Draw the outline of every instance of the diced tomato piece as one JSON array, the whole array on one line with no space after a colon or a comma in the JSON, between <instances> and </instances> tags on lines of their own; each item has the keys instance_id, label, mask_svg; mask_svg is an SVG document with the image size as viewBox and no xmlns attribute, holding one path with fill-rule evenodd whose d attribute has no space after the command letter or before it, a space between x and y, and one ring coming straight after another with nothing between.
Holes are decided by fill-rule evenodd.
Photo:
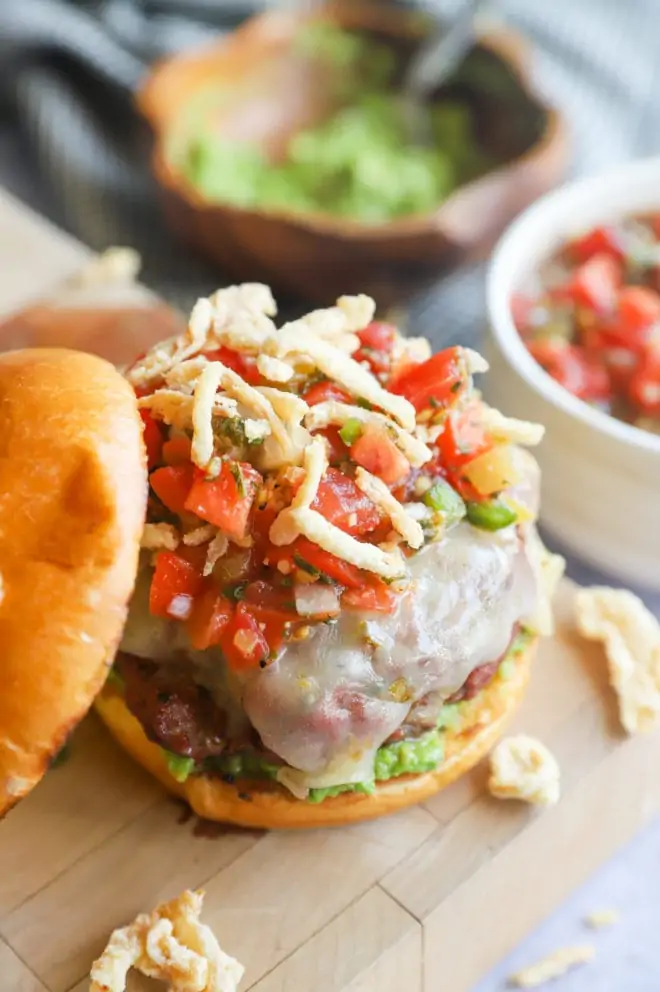
<instances>
[{"instance_id":1,"label":"diced tomato piece","mask_svg":"<svg viewBox=\"0 0 660 992\"><path fill-rule=\"evenodd\" d=\"M357 334L362 346L352 354L353 359L359 362L367 362L373 373L377 375L387 373L391 366L391 353L397 337L397 331L394 326L382 322L374 321Z\"/></svg>"},{"instance_id":2,"label":"diced tomato piece","mask_svg":"<svg viewBox=\"0 0 660 992\"><path fill-rule=\"evenodd\" d=\"M328 443L328 459L330 464L336 466L349 459L349 450L340 435L340 428L333 425L329 426L315 433L325 438Z\"/></svg>"},{"instance_id":3,"label":"diced tomato piece","mask_svg":"<svg viewBox=\"0 0 660 992\"><path fill-rule=\"evenodd\" d=\"M568 243L566 250L567 254L574 262L583 263L589 260L595 255L604 253L620 261L624 258L625 253L622 244L621 236L613 226L600 226Z\"/></svg>"},{"instance_id":4,"label":"diced tomato piece","mask_svg":"<svg viewBox=\"0 0 660 992\"><path fill-rule=\"evenodd\" d=\"M392 613L397 606L398 596L383 582L376 579L358 589L348 589L342 594L341 603L344 608L368 612L379 612Z\"/></svg>"},{"instance_id":5,"label":"diced tomato piece","mask_svg":"<svg viewBox=\"0 0 660 992\"><path fill-rule=\"evenodd\" d=\"M261 475L248 463L223 461L219 475L213 479L208 479L200 472L195 472L195 478L185 503L185 509L195 514L202 519L220 528L230 538L242 539L247 531L248 519L257 489L262 481ZM242 491L236 476L240 471L242 481Z\"/></svg>"},{"instance_id":6,"label":"diced tomato piece","mask_svg":"<svg viewBox=\"0 0 660 992\"><path fill-rule=\"evenodd\" d=\"M510 305L511 315L515 326L519 333L523 333L527 330L531 313L535 307L535 301L519 293L514 293L510 300Z\"/></svg>"},{"instance_id":7,"label":"diced tomato piece","mask_svg":"<svg viewBox=\"0 0 660 992\"><path fill-rule=\"evenodd\" d=\"M312 509L316 510L331 523L347 533L357 536L366 534L378 527L382 519L379 509L357 486L353 480L338 470L331 467L326 472L318 488L317 494L311 505Z\"/></svg>"},{"instance_id":8,"label":"diced tomato piece","mask_svg":"<svg viewBox=\"0 0 660 992\"><path fill-rule=\"evenodd\" d=\"M309 406L314 406L324 402L333 401L345 403L353 403L350 393L330 381L322 381L314 384L304 393L302 397Z\"/></svg>"},{"instance_id":9,"label":"diced tomato piece","mask_svg":"<svg viewBox=\"0 0 660 992\"><path fill-rule=\"evenodd\" d=\"M269 543L269 532L271 527L279 512L278 508L271 503L261 508L257 505L254 510L251 526L251 532L257 547L263 550Z\"/></svg>"},{"instance_id":10,"label":"diced tomato piece","mask_svg":"<svg viewBox=\"0 0 660 992\"><path fill-rule=\"evenodd\" d=\"M629 386L629 395L632 403L642 415L655 417L660 416L660 354L654 352L647 355L641 362L638 368L632 375Z\"/></svg>"},{"instance_id":11,"label":"diced tomato piece","mask_svg":"<svg viewBox=\"0 0 660 992\"><path fill-rule=\"evenodd\" d=\"M567 390L577 397L587 401L608 400L611 395L611 383L608 371L600 358L582 347L554 341L538 341L527 344L531 354L548 373Z\"/></svg>"},{"instance_id":12,"label":"diced tomato piece","mask_svg":"<svg viewBox=\"0 0 660 992\"><path fill-rule=\"evenodd\" d=\"M394 485L402 480L410 473L411 467L407 459L385 431L368 425L351 447L350 451L353 461L381 479L388 485Z\"/></svg>"},{"instance_id":13,"label":"diced tomato piece","mask_svg":"<svg viewBox=\"0 0 660 992\"><path fill-rule=\"evenodd\" d=\"M424 469L432 474L435 468L445 477L464 499L474 501L481 501L485 498L462 473L465 466L478 456L484 454L492 448L494 443L483 424L483 419L476 405L470 405L461 410L450 411L445 423L443 432L436 442L438 454L435 464L431 461Z\"/></svg>"},{"instance_id":14,"label":"diced tomato piece","mask_svg":"<svg viewBox=\"0 0 660 992\"><path fill-rule=\"evenodd\" d=\"M191 615L195 597L199 595L203 587L203 575L191 564L175 552L164 551L157 553L154 573L151 581L149 607L153 615L176 619L185 620Z\"/></svg>"},{"instance_id":15,"label":"diced tomato piece","mask_svg":"<svg viewBox=\"0 0 660 992\"><path fill-rule=\"evenodd\" d=\"M621 342L634 350L646 343L646 332L660 322L660 295L652 289L644 286L624 286L619 294L617 310L618 324L620 330Z\"/></svg>"},{"instance_id":16,"label":"diced tomato piece","mask_svg":"<svg viewBox=\"0 0 660 992\"><path fill-rule=\"evenodd\" d=\"M270 651L266 638L249 606L243 602L239 602L229 623L224 629L221 636L220 644L227 663L233 671L244 671L258 666L268 658Z\"/></svg>"},{"instance_id":17,"label":"diced tomato piece","mask_svg":"<svg viewBox=\"0 0 660 992\"><path fill-rule=\"evenodd\" d=\"M148 410L144 409L139 411L143 424L143 436L147 454L147 464L150 471L156 467L160 462L163 445L163 437L162 430L159 424L152 416Z\"/></svg>"},{"instance_id":18,"label":"diced tomato piece","mask_svg":"<svg viewBox=\"0 0 660 992\"><path fill-rule=\"evenodd\" d=\"M461 347L457 346L439 352L427 361L410 367L395 378L389 386L391 391L407 398L418 412L428 407L444 409L452 405L466 383L467 375Z\"/></svg>"},{"instance_id":19,"label":"diced tomato piece","mask_svg":"<svg viewBox=\"0 0 660 992\"><path fill-rule=\"evenodd\" d=\"M243 596L243 601L250 606L252 612L262 609L265 613L274 614L292 621L298 617L292 592L290 588L278 587L269 582L262 580L257 580L246 586Z\"/></svg>"},{"instance_id":20,"label":"diced tomato piece","mask_svg":"<svg viewBox=\"0 0 660 992\"><path fill-rule=\"evenodd\" d=\"M391 352L397 339L398 333L396 328L392 325L384 322L376 321L372 321L367 327L358 332L357 336L363 346L379 351Z\"/></svg>"},{"instance_id":21,"label":"diced tomato piece","mask_svg":"<svg viewBox=\"0 0 660 992\"><path fill-rule=\"evenodd\" d=\"M622 282L622 264L609 254L599 253L575 269L565 284L552 292L553 296L570 300L577 305L587 307L601 314L613 311L617 301L618 292Z\"/></svg>"},{"instance_id":22,"label":"diced tomato piece","mask_svg":"<svg viewBox=\"0 0 660 992\"><path fill-rule=\"evenodd\" d=\"M277 588L270 583L260 580L252 583L245 588L243 599L245 606L256 619L264 633L271 652L276 651L281 645L285 638L286 630L291 623L299 622L301 618L296 611L292 589Z\"/></svg>"},{"instance_id":23,"label":"diced tomato piece","mask_svg":"<svg viewBox=\"0 0 660 992\"><path fill-rule=\"evenodd\" d=\"M161 501L170 511L179 515L185 512L185 505L193 483L195 468L190 464L184 465L168 466L157 469L151 473L149 480L151 487Z\"/></svg>"},{"instance_id":24,"label":"diced tomato piece","mask_svg":"<svg viewBox=\"0 0 660 992\"><path fill-rule=\"evenodd\" d=\"M483 454L493 446L493 442L484 425L482 417L477 406L468 406L462 410L450 412L445 422L443 432L436 441L442 466L450 472L457 472L479 455Z\"/></svg>"},{"instance_id":25,"label":"diced tomato piece","mask_svg":"<svg viewBox=\"0 0 660 992\"><path fill-rule=\"evenodd\" d=\"M294 556L299 558L326 576L345 586L352 588L360 588L365 582L364 574L357 567L326 551L304 538L299 538L292 547Z\"/></svg>"},{"instance_id":26,"label":"diced tomato piece","mask_svg":"<svg viewBox=\"0 0 660 992\"><path fill-rule=\"evenodd\" d=\"M195 599L190 616L186 623L186 627L189 639L193 648L197 650L204 650L219 643L224 630L229 623L233 612L233 604L225 597L220 594L213 586L209 585L204 592Z\"/></svg>"},{"instance_id":27,"label":"diced tomato piece","mask_svg":"<svg viewBox=\"0 0 660 992\"><path fill-rule=\"evenodd\" d=\"M256 358L244 355L236 351L225 346L204 353L206 358L210 361L219 361L242 377L245 381L253 385L261 384L262 378L256 366Z\"/></svg>"},{"instance_id":28,"label":"diced tomato piece","mask_svg":"<svg viewBox=\"0 0 660 992\"><path fill-rule=\"evenodd\" d=\"M165 441L162 451L163 460L170 466L185 464L190 463L191 453L191 443L188 438L181 436Z\"/></svg>"},{"instance_id":29,"label":"diced tomato piece","mask_svg":"<svg viewBox=\"0 0 660 992\"><path fill-rule=\"evenodd\" d=\"M188 546L184 544L180 544L176 551L178 555L193 566L196 571L202 574L206 562L208 550L208 543L195 546Z\"/></svg>"},{"instance_id":30,"label":"diced tomato piece","mask_svg":"<svg viewBox=\"0 0 660 992\"><path fill-rule=\"evenodd\" d=\"M581 339L584 346L593 352L624 351L630 353L630 360L623 362L631 367L635 364L633 358L644 350L660 324L660 295L654 290L644 286L624 286L619 293L616 310L609 316L598 321L582 335Z\"/></svg>"}]
</instances>

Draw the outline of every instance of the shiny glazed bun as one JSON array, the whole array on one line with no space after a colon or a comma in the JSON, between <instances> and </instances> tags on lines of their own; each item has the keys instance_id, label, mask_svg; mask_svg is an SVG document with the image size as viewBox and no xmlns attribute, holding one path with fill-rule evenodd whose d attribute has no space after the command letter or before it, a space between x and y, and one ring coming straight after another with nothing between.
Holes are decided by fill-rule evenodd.
<instances>
[{"instance_id":1,"label":"shiny glazed bun","mask_svg":"<svg viewBox=\"0 0 660 992\"><path fill-rule=\"evenodd\" d=\"M116 687L108 682L95 702L96 709L118 742L141 764L173 793L186 801L199 817L254 828L302 828L336 826L379 817L421 802L449 785L473 767L490 749L500 736L507 722L523 698L537 641L533 641L514 659L515 673L506 681L495 679L474 698L476 715L472 723L461 728L460 732L445 730L445 757L437 769L426 773L405 775L380 783L373 795L351 792L329 798L318 804L301 801L277 784L243 780L230 785L220 778L207 775L192 775L183 783L177 782L170 773L163 750L148 739L141 725L129 710Z\"/></svg>"},{"instance_id":2,"label":"shiny glazed bun","mask_svg":"<svg viewBox=\"0 0 660 992\"><path fill-rule=\"evenodd\" d=\"M141 425L132 388L110 364L91 355L56 349L37 349L6 353L0 359L0 816L37 783L102 686L120 638L134 584L147 495L146 469Z\"/></svg>"}]
</instances>

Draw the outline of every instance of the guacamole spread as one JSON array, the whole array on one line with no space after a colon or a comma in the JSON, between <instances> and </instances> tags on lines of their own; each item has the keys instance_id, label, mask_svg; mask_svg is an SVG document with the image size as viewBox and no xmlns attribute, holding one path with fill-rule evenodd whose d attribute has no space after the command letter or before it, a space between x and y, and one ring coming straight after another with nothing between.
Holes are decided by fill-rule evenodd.
<instances>
[{"instance_id":1,"label":"guacamole spread","mask_svg":"<svg viewBox=\"0 0 660 992\"><path fill-rule=\"evenodd\" d=\"M209 200L242 208L330 214L373 225L435 208L459 185L485 170L486 162L474 135L471 109L461 101L444 101L427 107L429 142L423 146L413 143L396 89L397 61L393 52L381 43L328 25L303 32L300 45L312 57L330 62L337 67L338 109L326 120L293 136L282 161L270 162L258 146L225 140L211 125L200 124L191 134L180 163L186 178Z\"/></svg>"}]
</instances>

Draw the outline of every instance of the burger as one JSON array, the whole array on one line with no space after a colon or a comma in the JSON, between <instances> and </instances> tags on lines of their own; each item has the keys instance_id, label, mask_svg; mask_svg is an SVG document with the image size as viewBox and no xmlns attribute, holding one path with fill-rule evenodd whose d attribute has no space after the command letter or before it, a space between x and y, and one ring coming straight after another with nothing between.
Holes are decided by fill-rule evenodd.
<instances>
[{"instance_id":1,"label":"burger","mask_svg":"<svg viewBox=\"0 0 660 992\"><path fill-rule=\"evenodd\" d=\"M100 360L65 352L17 353L0 363L16 404L1 411L22 435L5 459L12 479L21 458L22 496L14 500L19 587L1 564L10 594L0 608L0 626L31 581L23 565L28 539L49 577L30 598L47 637L54 627L60 636L47 644L25 622L25 598L14 628L14 677L29 680L15 714L22 737L5 746L5 794L18 795L38 771L91 701L117 740L163 784L205 818L258 827L304 827L340 824L379 816L430 796L473 766L490 747L522 697L537 639L549 627L549 579L557 569L536 535L539 470L525 447L541 440L541 427L505 417L483 402L472 381L488 365L472 350L454 346L431 356L429 345L374 319L374 301L359 295L277 328L273 298L266 286L248 284L219 291L195 305L185 332L152 348L120 375ZM32 533L33 504L43 498L50 514L46 550ZM22 726L28 688L49 710L45 724ZM59 451L46 451L43 473L34 469L37 442L57 434L62 429ZM78 483L74 468L82 450L94 468L97 485ZM73 560L72 572L49 552L60 535ZM12 743L39 755L23 775ZM36 379L32 393L16 385L11 368ZM27 676L26 650L35 664Z\"/></svg>"}]
</instances>

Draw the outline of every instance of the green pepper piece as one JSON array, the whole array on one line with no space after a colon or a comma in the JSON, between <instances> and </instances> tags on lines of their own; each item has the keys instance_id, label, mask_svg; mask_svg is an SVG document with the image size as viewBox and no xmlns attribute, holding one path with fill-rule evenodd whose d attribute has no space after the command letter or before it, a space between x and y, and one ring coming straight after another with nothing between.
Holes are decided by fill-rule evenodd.
<instances>
[{"instance_id":1,"label":"green pepper piece","mask_svg":"<svg viewBox=\"0 0 660 992\"><path fill-rule=\"evenodd\" d=\"M422 498L424 503L436 512L441 512L448 522L455 522L463 518L466 512L465 503L459 494L447 483L443 481L437 481L424 493Z\"/></svg>"},{"instance_id":2,"label":"green pepper piece","mask_svg":"<svg viewBox=\"0 0 660 992\"><path fill-rule=\"evenodd\" d=\"M339 434L343 442L349 447L355 443L361 435L362 431L362 423L356 418L350 418L345 423L340 430Z\"/></svg>"},{"instance_id":3,"label":"green pepper piece","mask_svg":"<svg viewBox=\"0 0 660 992\"><path fill-rule=\"evenodd\" d=\"M194 769L196 764L194 759L175 754L168 751L164 751L169 771L172 776L176 781L181 783L185 782Z\"/></svg>"},{"instance_id":4,"label":"green pepper piece","mask_svg":"<svg viewBox=\"0 0 660 992\"><path fill-rule=\"evenodd\" d=\"M483 503L471 502L466 503L467 518L472 525L488 531L497 531L514 523L518 519L515 511L499 500L491 500Z\"/></svg>"}]
</instances>

